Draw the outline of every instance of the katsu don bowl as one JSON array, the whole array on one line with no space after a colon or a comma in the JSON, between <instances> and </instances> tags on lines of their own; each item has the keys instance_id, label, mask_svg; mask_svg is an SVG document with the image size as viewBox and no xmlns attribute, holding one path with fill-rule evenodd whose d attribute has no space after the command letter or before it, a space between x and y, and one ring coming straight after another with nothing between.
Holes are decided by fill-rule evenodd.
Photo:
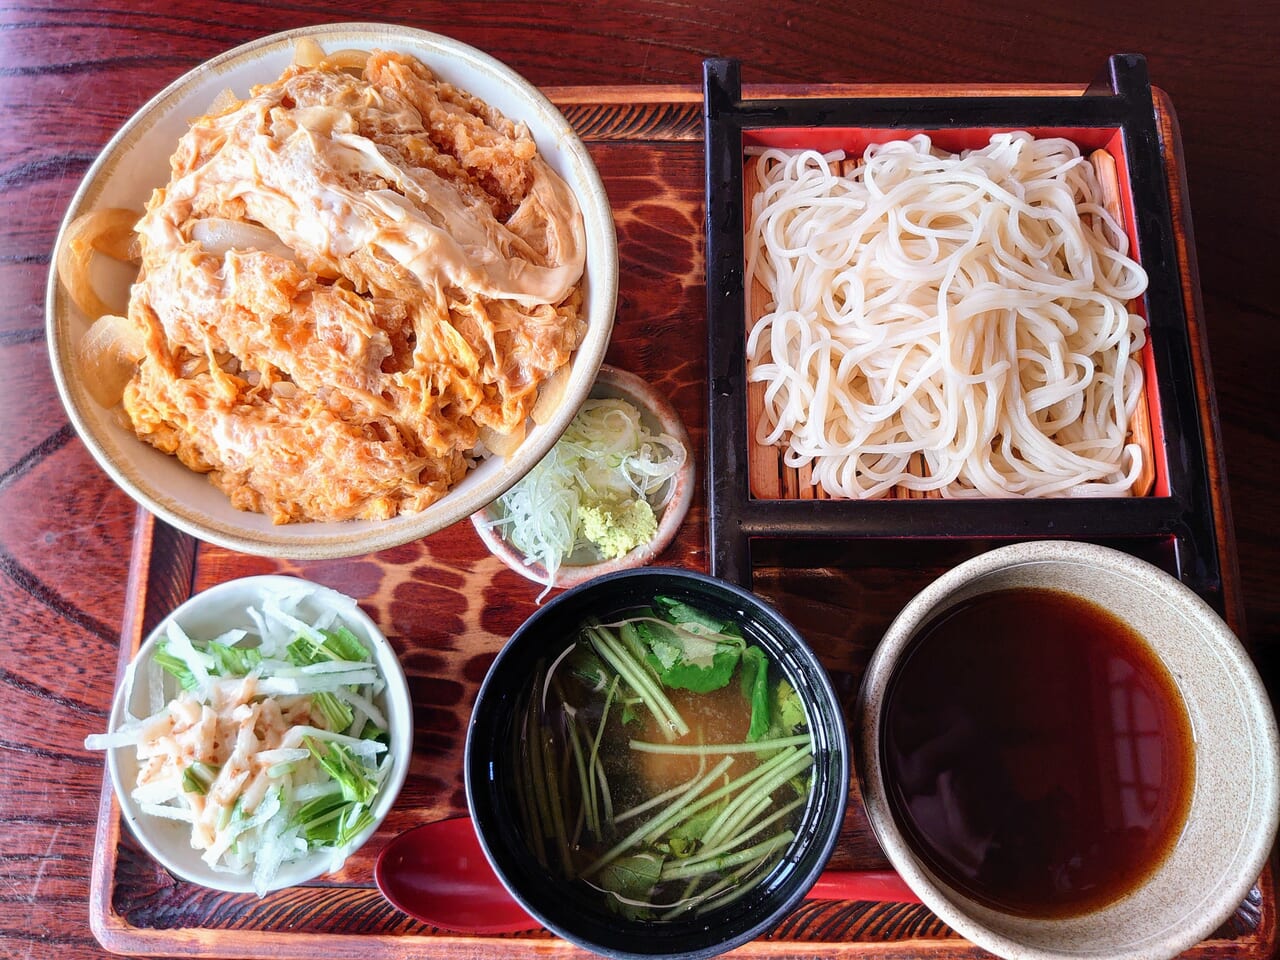
<instances>
[{"instance_id":1,"label":"katsu don bowl","mask_svg":"<svg viewBox=\"0 0 1280 960\"><path fill-rule=\"evenodd\" d=\"M327 558L367 553L423 537L483 508L525 474L553 445L590 389L610 338L617 287L617 245L609 202L587 150L555 107L533 86L494 58L444 36L390 25L355 23L300 29L256 40L204 63L152 98L114 136L87 173L67 210L47 291L47 332L55 378L70 420L97 461L135 501L189 534L243 552L276 557Z\"/></svg>"}]
</instances>

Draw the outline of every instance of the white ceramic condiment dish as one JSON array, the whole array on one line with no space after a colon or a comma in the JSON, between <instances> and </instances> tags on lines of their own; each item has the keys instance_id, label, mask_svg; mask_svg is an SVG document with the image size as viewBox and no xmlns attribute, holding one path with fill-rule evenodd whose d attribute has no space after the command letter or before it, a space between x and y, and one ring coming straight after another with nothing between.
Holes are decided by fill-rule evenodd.
<instances>
[{"instance_id":1,"label":"white ceramic condiment dish","mask_svg":"<svg viewBox=\"0 0 1280 960\"><path fill-rule=\"evenodd\" d=\"M858 767L869 818L887 855L904 879L937 915L974 943L1009 960L1062 960L1087 957L1120 960L1162 960L1176 955L1207 937L1239 906L1260 874L1274 843L1280 799L1280 766L1275 719L1264 686L1241 643L1208 605L1180 582L1154 566L1119 551L1083 543L1046 541L1017 544L985 553L951 570L915 597L889 627L865 674L859 700ZM1064 591L1097 603L1138 632L1167 668L1186 704L1194 739L1195 778L1189 814L1175 847L1144 882L1118 900L1084 915L1060 919L1038 919L999 912L968 898L929 869L911 848L889 805L881 764L882 714L894 669L920 628L957 603L994 590L1030 587Z\"/></svg>"},{"instance_id":2,"label":"white ceramic condiment dish","mask_svg":"<svg viewBox=\"0 0 1280 960\"><path fill-rule=\"evenodd\" d=\"M126 721L126 710L136 716L147 716L151 711L151 671L147 670L169 623L175 621L192 640L208 640L236 627L253 631L254 623L245 612L250 605L259 607L267 592L310 590L298 613L310 622L329 609L338 613L340 619L372 652L374 663L386 686L374 702L387 715L392 766L370 809L373 820L347 849L348 854L367 841L392 807L407 775L412 750L413 732L412 706L405 676L392 647L373 621L346 594L294 577L266 575L228 581L192 596L163 620L141 645L115 695L109 729L115 731ZM251 874L217 872L201 858L201 851L191 847L191 825L146 814L132 795L140 767L135 747L127 746L107 750L108 771L125 821L148 853L174 875L206 887L231 892L250 892L254 887ZM331 852L319 851L282 865L269 889L277 889L301 883L328 871L334 858ZM166 673L162 675L165 703L181 690L176 679Z\"/></svg>"},{"instance_id":3,"label":"white ceramic condiment dish","mask_svg":"<svg viewBox=\"0 0 1280 960\"><path fill-rule=\"evenodd\" d=\"M89 323L60 288L52 270L46 296L47 335L55 379L72 424L102 468L136 501L172 524L204 540L244 552L279 557L328 558L363 554L421 538L472 514L506 490L550 449L590 390L610 339L617 291L617 248L610 203L586 147L561 114L537 89L501 62L467 45L439 34L386 24L350 23L301 28L259 39L215 57L174 82L141 108L109 142L84 178L67 211L62 231L79 215L102 206L142 209L153 189L169 180L169 159L191 119L203 115L221 91L228 88L244 97L252 85L273 81L292 62L297 41L310 38L327 51L385 49L416 55L438 76L479 97L511 119L527 124L547 162L570 184L583 213L587 249L583 310L588 330L571 361L571 371L559 406L530 428L525 440L508 458L493 456L479 463L447 495L423 511L382 521L308 522L275 526L267 516L238 510L207 479L146 444L118 424L112 411L97 405L79 377L73 354ZM133 271L99 257L94 266L94 281L106 302L125 302Z\"/></svg>"},{"instance_id":4,"label":"white ceramic condiment dish","mask_svg":"<svg viewBox=\"0 0 1280 960\"><path fill-rule=\"evenodd\" d=\"M554 587L569 588L605 574L646 565L660 555L670 544L687 514L692 501L696 471L690 438L677 413L667 398L636 374L603 364L588 398L619 398L627 401L640 412L642 421L649 431L671 435L685 447L686 455L683 467L669 482L669 489L664 490L665 503L658 512L658 529L653 539L636 547L621 557L603 560L592 547L580 547L562 563L556 573ZM524 555L506 540L494 522L501 515L495 502L472 516L472 524L488 549L511 569L538 583L547 584L547 570L541 563L529 563Z\"/></svg>"}]
</instances>

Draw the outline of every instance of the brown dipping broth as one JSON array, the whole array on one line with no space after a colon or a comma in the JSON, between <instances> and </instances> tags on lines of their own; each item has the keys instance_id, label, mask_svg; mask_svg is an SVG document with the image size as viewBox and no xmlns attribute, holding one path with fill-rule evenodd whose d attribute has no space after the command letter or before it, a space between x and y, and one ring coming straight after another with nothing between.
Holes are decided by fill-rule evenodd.
<instances>
[{"instance_id":1,"label":"brown dipping broth","mask_svg":"<svg viewBox=\"0 0 1280 960\"><path fill-rule=\"evenodd\" d=\"M1057 918L1081 915L1109 904L1146 881L1177 843L1189 810L1194 781L1194 743L1187 710L1175 682L1159 658L1134 630L1100 606L1065 592L1029 588L1000 590L962 602L925 625L904 654L888 685L882 724L881 759L889 805L911 848L934 873L960 892L994 909L1028 917Z\"/></svg>"}]
</instances>

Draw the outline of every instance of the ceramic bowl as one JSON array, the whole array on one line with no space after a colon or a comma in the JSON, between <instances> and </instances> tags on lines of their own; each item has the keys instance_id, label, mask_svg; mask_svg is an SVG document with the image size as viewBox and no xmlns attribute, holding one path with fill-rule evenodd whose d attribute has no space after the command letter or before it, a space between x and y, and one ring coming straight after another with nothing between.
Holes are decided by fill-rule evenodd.
<instances>
[{"instance_id":1,"label":"ceramic bowl","mask_svg":"<svg viewBox=\"0 0 1280 960\"><path fill-rule=\"evenodd\" d=\"M556 570L555 588L569 588L604 574L645 565L657 558L670 544L687 514L692 500L696 472L694 452L688 434L670 401L639 376L603 363L589 394L590 398L620 398L629 402L641 413L642 421L651 432L669 434L682 444L687 453L684 465L662 493L666 503L658 510L658 528L654 538L618 558L605 560L591 547L580 547ZM545 585L549 578L543 564L528 562L524 554L510 544L495 523L502 515L496 501L472 516L472 523L487 548L511 569L529 579Z\"/></svg>"},{"instance_id":2,"label":"ceramic bowl","mask_svg":"<svg viewBox=\"0 0 1280 960\"><path fill-rule=\"evenodd\" d=\"M1238 907L1263 869L1276 833L1280 789L1275 718L1261 681L1242 645L1210 607L1183 584L1152 565L1112 549L1082 543L1047 541L1016 544L983 554L951 570L911 600L888 629L865 674L859 700L858 768L869 819L889 859L926 905L961 934L992 953L1014 960L1061 960L1082 957L1151 960L1172 957L1207 937ZM920 628L959 602L999 589L1029 587L1059 590L1090 600L1133 628L1163 662L1186 704L1194 741L1194 787L1184 828L1173 848L1147 879L1115 902L1082 915L1060 919L1040 919L1000 912L973 901L935 873L913 851L889 803L881 764L882 716L893 671Z\"/></svg>"},{"instance_id":3,"label":"ceramic bowl","mask_svg":"<svg viewBox=\"0 0 1280 960\"><path fill-rule=\"evenodd\" d=\"M330 588L293 577L266 574L224 582L191 597L157 625L138 650L115 694L109 730L117 730L130 715L142 717L151 714L153 672L148 668L170 622L175 622L194 640L210 639L236 627L253 631L254 624L245 611L250 606L258 607L267 593L310 591L299 608L299 615L310 622L330 610L371 650L376 668L386 687L374 701L388 718L392 766L370 808L373 820L347 848L347 855L368 840L391 809L408 773L413 741L412 707L405 675L390 644L372 620L347 596ZM132 795L140 767L135 748L127 746L107 750L107 767L124 820L148 853L174 875L202 886L229 892L253 892L252 875L214 871L191 845L191 825L146 814ZM298 884L330 871L333 865L333 852L317 851L282 866L269 889L276 889ZM161 672L163 703L181 691L175 678Z\"/></svg>"},{"instance_id":4,"label":"ceramic bowl","mask_svg":"<svg viewBox=\"0 0 1280 960\"><path fill-rule=\"evenodd\" d=\"M46 300L47 334L55 379L72 424L103 469L140 504L193 536L247 553L279 557L324 558L362 554L417 539L467 517L500 495L550 449L590 390L611 334L617 287L616 238L609 201L587 149L557 109L533 86L493 57L447 37L411 28L380 24L354 23L301 28L256 40L207 61L166 88L141 108L108 143L84 178L67 211L62 230L81 213L104 206L142 209L152 190L168 181L169 159L192 117L201 116L224 88L245 96L252 85L272 81L292 62L296 42L307 37L329 51L348 48L393 50L415 55L443 79L456 84L529 127L541 153L571 186L582 210L587 241L584 311L588 328L574 356L561 404L540 423L531 425L525 440L508 458L494 456L478 464L447 495L423 511L382 521L308 522L276 526L264 515L239 511L203 477L136 438L94 401L77 375L73 353L88 324L50 274ZM108 302L125 300L132 272L97 263L95 281Z\"/></svg>"},{"instance_id":5,"label":"ceramic bowl","mask_svg":"<svg viewBox=\"0 0 1280 960\"><path fill-rule=\"evenodd\" d=\"M647 567L606 575L564 592L545 605L516 631L494 662L480 690L468 729L464 767L469 808L485 853L501 881L527 912L556 934L580 946L611 957L709 957L744 943L774 926L814 884L837 840L847 801L849 764L846 733L839 702L821 665L797 631L755 595L726 582L687 570ZM652 603L656 595L671 596L738 623L747 637L763 649L773 670L780 669L803 698L814 742L812 786L796 835L781 860L751 893L697 916L691 911L671 919L628 919L607 909L599 896L585 884L567 881L538 862L521 830L511 759L513 730L538 661L551 662L589 618L604 618Z\"/></svg>"}]
</instances>

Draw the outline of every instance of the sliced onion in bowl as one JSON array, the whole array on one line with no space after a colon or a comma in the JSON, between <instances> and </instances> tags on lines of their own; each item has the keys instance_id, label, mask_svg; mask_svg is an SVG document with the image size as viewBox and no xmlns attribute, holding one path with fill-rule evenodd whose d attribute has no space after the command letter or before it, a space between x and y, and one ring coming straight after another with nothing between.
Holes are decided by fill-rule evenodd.
<instances>
[{"instance_id":1,"label":"sliced onion in bowl","mask_svg":"<svg viewBox=\"0 0 1280 960\"><path fill-rule=\"evenodd\" d=\"M108 313L98 318L90 327L80 342L77 352L77 366L85 386L95 401L105 407L113 407L121 401L124 389L145 353L142 331L127 317Z\"/></svg>"},{"instance_id":2,"label":"sliced onion in bowl","mask_svg":"<svg viewBox=\"0 0 1280 960\"><path fill-rule=\"evenodd\" d=\"M288 246L271 230L261 225L222 218L209 217L196 222L192 229L192 239L199 243L209 254L220 257L229 251L256 250L286 259L296 259L294 251Z\"/></svg>"}]
</instances>

